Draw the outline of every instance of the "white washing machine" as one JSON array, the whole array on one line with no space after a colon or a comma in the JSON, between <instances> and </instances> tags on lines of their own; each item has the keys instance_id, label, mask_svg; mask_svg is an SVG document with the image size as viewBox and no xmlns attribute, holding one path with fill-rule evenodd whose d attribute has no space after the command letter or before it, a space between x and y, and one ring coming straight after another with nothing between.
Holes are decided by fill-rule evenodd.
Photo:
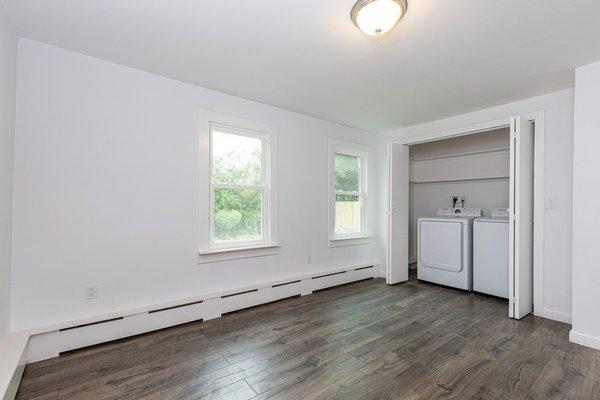
<instances>
[{"instance_id":1,"label":"white washing machine","mask_svg":"<svg viewBox=\"0 0 600 400\"><path fill-rule=\"evenodd\" d=\"M475 220L474 225L474 252L473 275L473 290L477 292L483 293L503 298L509 298L509 211L505 208L497 208L492 211L490 218L480 218Z\"/></svg>"},{"instance_id":2,"label":"white washing machine","mask_svg":"<svg viewBox=\"0 0 600 400\"><path fill-rule=\"evenodd\" d=\"M417 278L421 280L470 291L472 287L472 244L473 220L481 215L481 209L475 208L459 208L445 207L438 209L436 217L422 217L418 219L418 251Z\"/></svg>"}]
</instances>

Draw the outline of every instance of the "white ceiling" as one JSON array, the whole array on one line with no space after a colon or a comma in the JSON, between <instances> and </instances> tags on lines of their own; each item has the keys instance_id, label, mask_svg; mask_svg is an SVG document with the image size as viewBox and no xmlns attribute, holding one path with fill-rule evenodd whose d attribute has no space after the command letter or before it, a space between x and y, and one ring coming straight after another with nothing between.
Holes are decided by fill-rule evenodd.
<instances>
[{"instance_id":1,"label":"white ceiling","mask_svg":"<svg viewBox=\"0 0 600 400\"><path fill-rule=\"evenodd\" d=\"M573 67L600 60L600 0L409 0L408 13L392 33L379 43L371 41L352 24L349 15L353 0L4 0L15 28L22 36L100 58L235 95L372 131L380 131L484 108L569 87L573 84Z\"/></svg>"}]
</instances>

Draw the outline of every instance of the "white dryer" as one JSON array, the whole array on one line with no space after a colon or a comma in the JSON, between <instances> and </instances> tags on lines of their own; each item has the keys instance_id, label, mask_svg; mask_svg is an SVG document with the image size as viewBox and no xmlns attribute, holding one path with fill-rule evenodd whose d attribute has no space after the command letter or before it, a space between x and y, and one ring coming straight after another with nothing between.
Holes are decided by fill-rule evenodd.
<instances>
[{"instance_id":1,"label":"white dryer","mask_svg":"<svg viewBox=\"0 0 600 400\"><path fill-rule=\"evenodd\" d=\"M472 244L473 220L481 215L481 209L475 208L459 208L445 207L438 209L436 217L422 217L418 219L418 251L417 278L421 280L470 291L472 287Z\"/></svg>"},{"instance_id":2,"label":"white dryer","mask_svg":"<svg viewBox=\"0 0 600 400\"><path fill-rule=\"evenodd\" d=\"M509 211L505 208L497 208L492 211L490 218L480 218L475 220L474 225L474 239L473 290L479 292L503 298L509 298Z\"/></svg>"}]
</instances>

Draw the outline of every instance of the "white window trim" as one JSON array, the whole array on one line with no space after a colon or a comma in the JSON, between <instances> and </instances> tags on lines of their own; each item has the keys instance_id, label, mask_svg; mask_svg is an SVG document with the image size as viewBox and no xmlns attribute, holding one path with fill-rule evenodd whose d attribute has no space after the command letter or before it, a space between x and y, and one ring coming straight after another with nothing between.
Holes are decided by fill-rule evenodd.
<instances>
[{"instance_id":1,"label":"white window trim","mask_svg":"<svg viewBox=\"0 0 600 400\"><path fill-rule=\"evenodd\" d=\"M248 253L248 257L254 257L263 249L275 249L279 248L278 237L277 168L277 130L275 126L231 116L205 111L201 111L200 116L200 160L199 202L200 207L199 224L199 249L200 263L210 262L240 258L239 252L244 254ZM220 187L236 189L252 187L262 191L263 221L262 220L263 239L256 241L244 241L225 243L214 243L213 231L214 225L213 207L214 203L214 189ZM262 145L262 186L212 183L212 166L211 133L213 129L227 133L261 139ZM235 252L239 254L228 254Z\"/></svg>"},{"instance_id":2,"label":"white window trim","mask_svg":"<svg viewBox=\"0 0 600 400\"><path fill-rule=\"evenodd\" d=\"M251 250L267 249L271 249L281 247L281 245L273 244L265 244L263 245L252 245L244 247L228 248L219 248L212 250L202 251L198 254L202 255L219 254L223 253L236 252L241 252Z\"/></svg>"},{"instance_id":3,"label":"white window trim","mask_svg":"<svg viewBox=\"0 0 600 400\"><path fill-rule=\"evenodd\" d=\"M370 147L351 142L334 139L329 139L329 170L328 174L329 178L328 192L329 208L329 235L330 247L335 247L345 245L365 244L365 240L372 239L370 231L368 175L369 176ZM336 234L335 229L335 198L338 193L335 189L335 153L340 153L360 157L361 163L360 189L359 194L361 198L361 226L362 230L360 233ZM348 194L357 194L355 191Z\"/></svg>"}]
</instances>

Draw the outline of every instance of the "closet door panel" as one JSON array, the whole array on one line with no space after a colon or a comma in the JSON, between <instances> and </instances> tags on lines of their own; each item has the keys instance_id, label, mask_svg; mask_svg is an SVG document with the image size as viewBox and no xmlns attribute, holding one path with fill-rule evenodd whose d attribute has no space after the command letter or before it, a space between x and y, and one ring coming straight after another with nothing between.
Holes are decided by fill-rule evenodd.
<instances>
[{"instance_id":1,"label":"closet door panel","mask_svg":"<svg viewBox=\"0 0 600 400\"><path fill-rule=\"evenodd\" d=\"M514 117L511 122L510 206L509 241L509 317L520 319L533 311L533 210L534 166L534 127L527 119L520 117Z\"/></svg>"},{"instance_id":2,"label":"closet door panel","mask_svg":"<svg viewBox=\"0 0 600 400\"><path fill-rule=\"evenodd\" d=\"M408 230L409 212L409 149L406 145L391 143L389 150L389 176L390 180L389 184L390 190L389 208L388 212L389 218L389 230L387 284L393 284L403 282L408 280L408 240L409 234Z\"/></svg>"}]
</instances>

